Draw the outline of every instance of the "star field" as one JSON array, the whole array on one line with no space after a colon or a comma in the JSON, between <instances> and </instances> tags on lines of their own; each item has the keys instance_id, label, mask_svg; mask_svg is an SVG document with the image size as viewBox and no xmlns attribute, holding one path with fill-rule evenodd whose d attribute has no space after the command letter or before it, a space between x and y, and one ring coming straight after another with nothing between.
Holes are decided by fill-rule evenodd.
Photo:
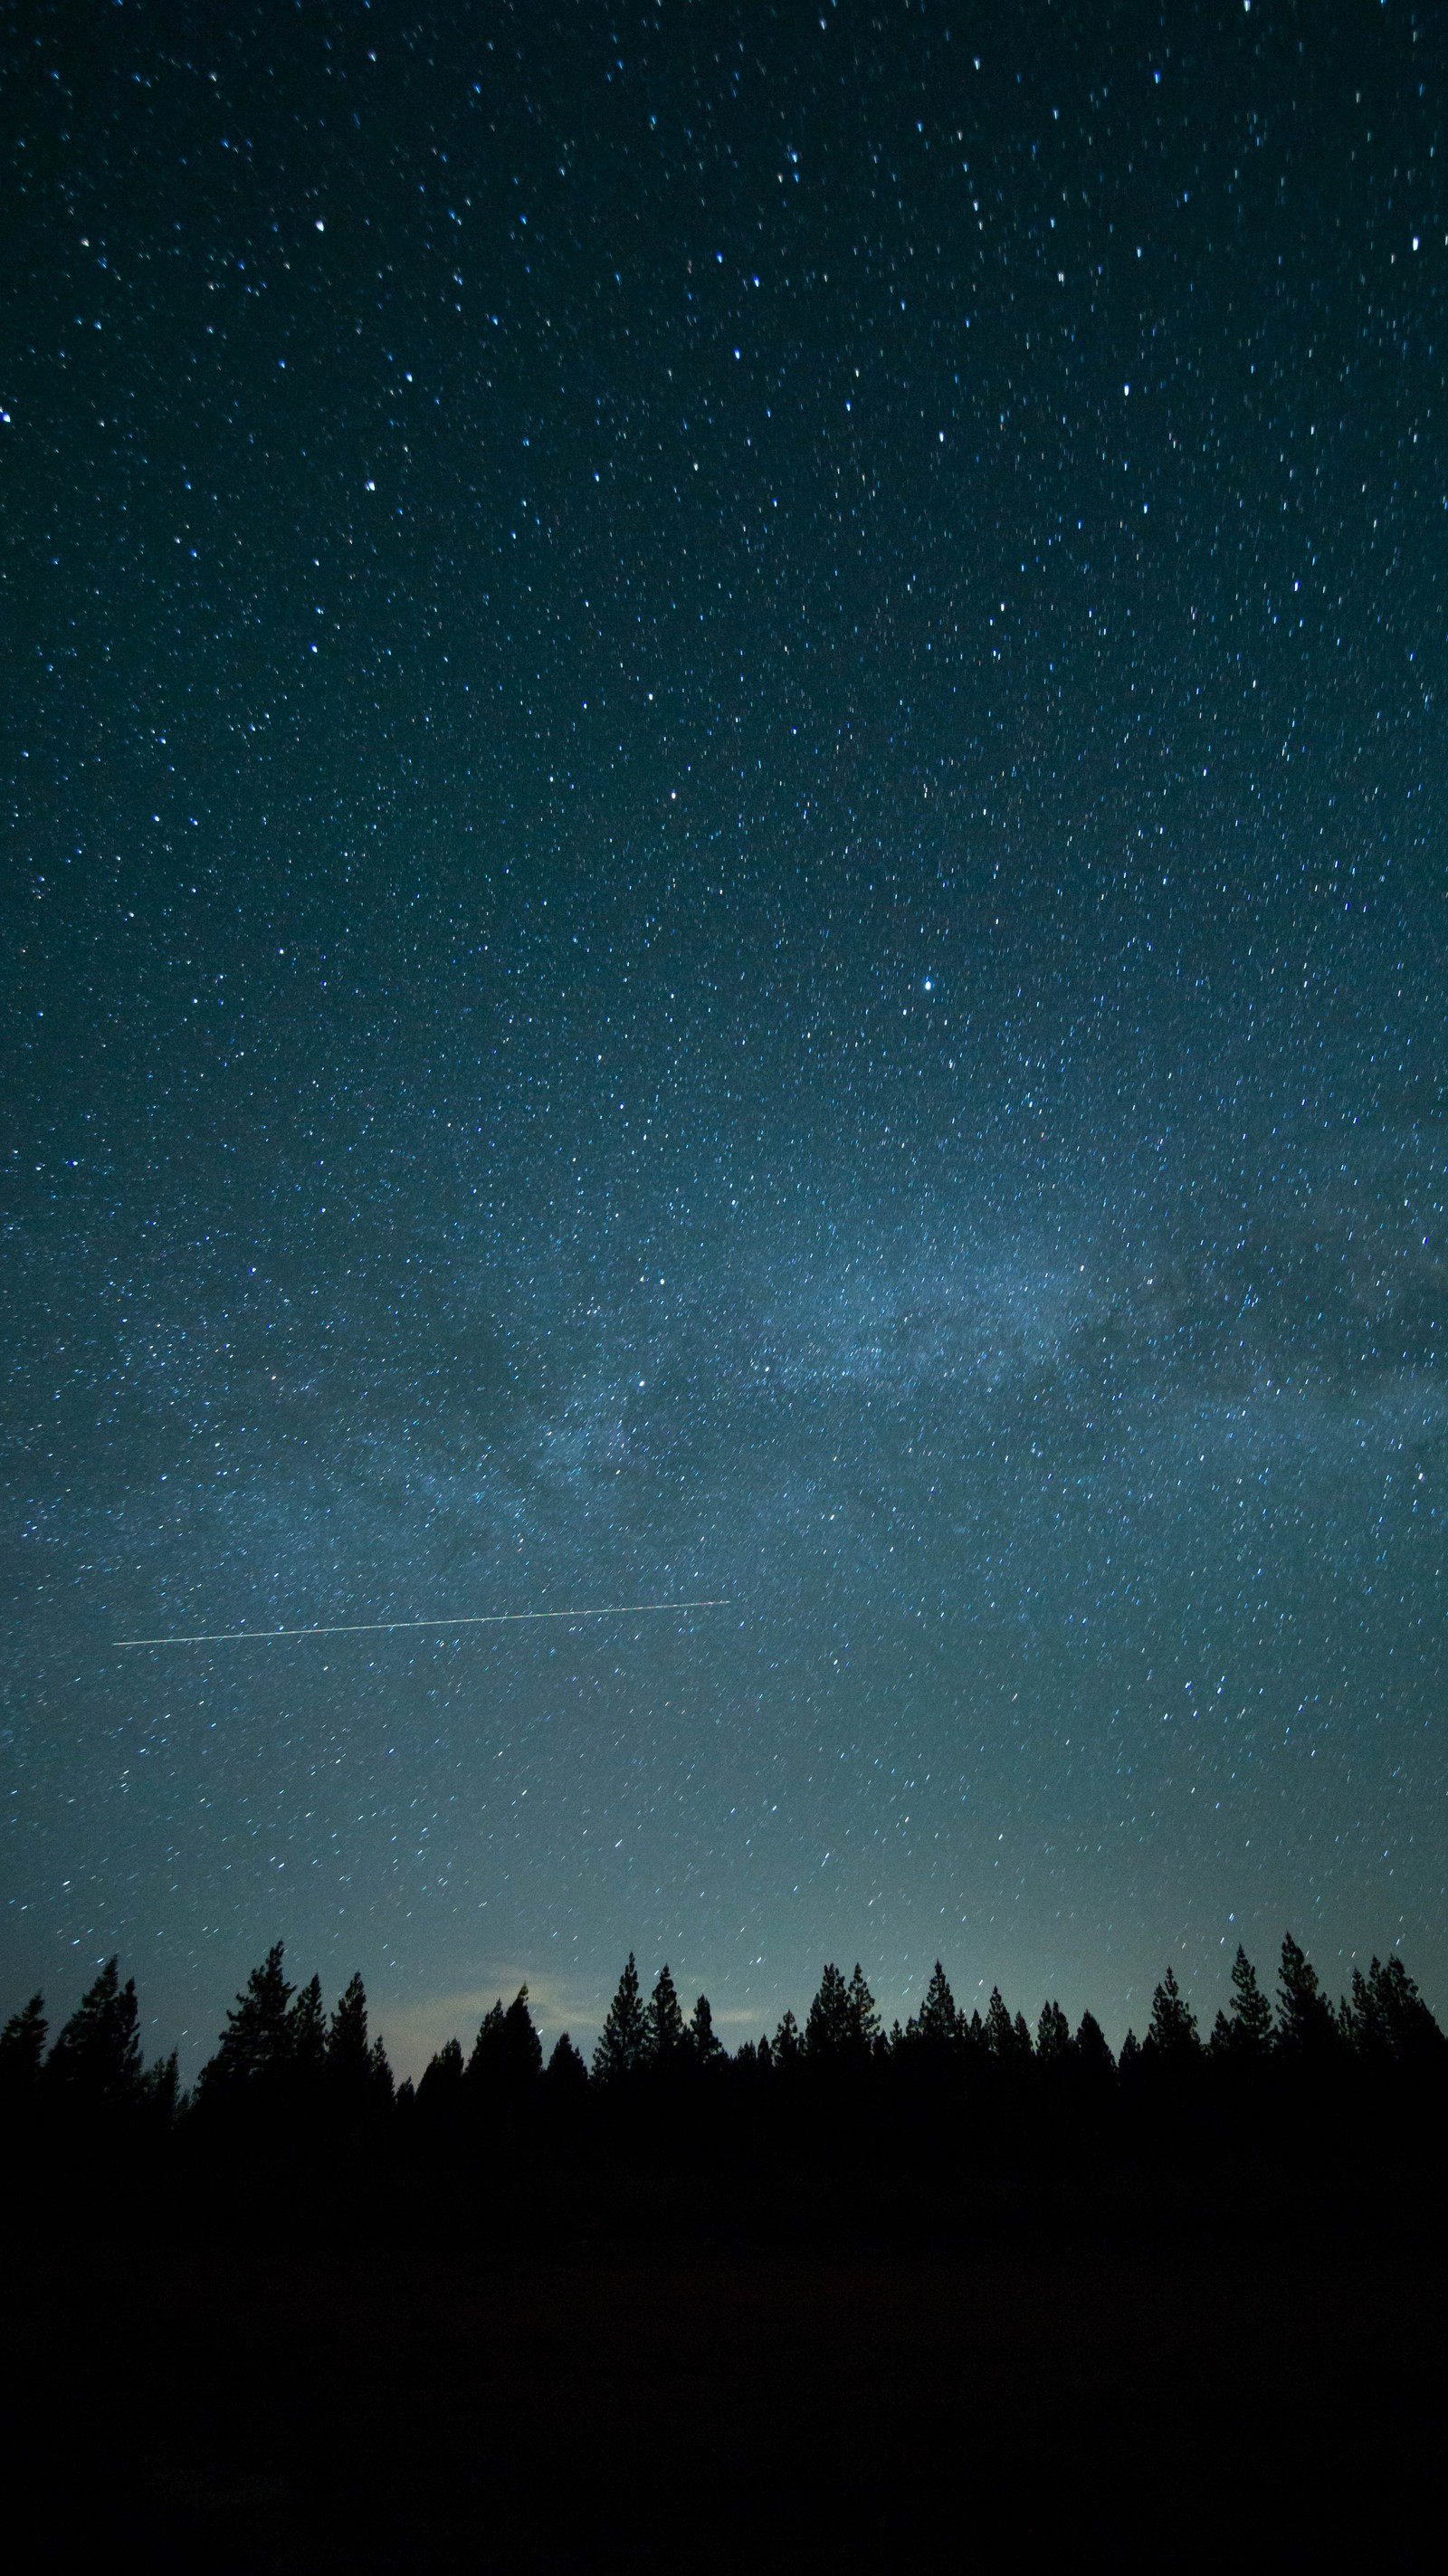
<instances>
[{"instance_id":1,"label":"star field","mask_svg":"<svg viewBox=\"0 0 1448 2576\"><path fill-rule=\"evenodd\" d=\"M270 1940L336 1985L358 1964L402 2066L524 1976L549 2027L595 2024L627 1949L672 1966L735 2038L807 1999L823 1957L860 1958L888 2014L917 2000L931 1967L1125 2027L1166 1961L1212 2007L1238 1939L1269 1960L1290 1921L1332 1988L1399 1940L1434 2003L1444 2000L1444 1264L1445 26L1425 8L1223 7L374 8L245 8L212 32L157 4L34 17L16 50L0 438L7 488L8 976L6 1978L64 2001L119 1947L164 2038L195 2053ZM671 1618L117 1654L122 1636L705 1597L729 1606Z\"/></svg>"}]
</instances>

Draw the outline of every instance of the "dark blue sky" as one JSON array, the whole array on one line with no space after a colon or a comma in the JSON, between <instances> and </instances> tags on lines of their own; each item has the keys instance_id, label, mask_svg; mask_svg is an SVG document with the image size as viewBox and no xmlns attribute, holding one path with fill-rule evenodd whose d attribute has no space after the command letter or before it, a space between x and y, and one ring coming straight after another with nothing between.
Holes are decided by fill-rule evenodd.
<instances>
[{"instance_id":1,"label":"dark blue sky","mask_svg":"<svg viewBox=\"0 0 1448 2576\"><path fill-rule=\"evenodd\" d=\"M888 2014L916 1999L938 1952L956 1985L1136 2022L1167 1959L1209 2012L1239 1936L1268 1964L1290 1922L1331 1987L1392 1943L1444 2004L1445 892L1444 20L1400 5L950 8L287 9L71 8L24 14L11 113L0 436L6 483L7 1321L6 1988L63 2006L118 1947L158 2039L198 2049L271 1939L334 1988L358 1965L402 2064L526 1976L550 2027L596 2022L626 1949L710 1994L729 2037L803 2007L825 1956L862 1960ZM730 1605L688 1616L116 1654L124 1635L699 1596Z\"/></svg>"}]
</instances>

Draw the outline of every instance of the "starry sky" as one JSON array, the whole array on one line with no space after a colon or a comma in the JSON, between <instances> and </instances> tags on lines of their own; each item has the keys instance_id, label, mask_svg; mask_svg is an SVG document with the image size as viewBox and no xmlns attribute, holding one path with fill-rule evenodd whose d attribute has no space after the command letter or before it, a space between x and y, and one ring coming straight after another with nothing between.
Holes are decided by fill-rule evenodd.
<instances>
[{"instance_id":1,"label":"starry sky","mask_svg":"<svg viewBox=\"0 0 1448 2576\"><path fill-rule=\"evenodd\" d=\"M195 2065L239 1979L274 1938L333 1989L358 1965L401 2067L526 1976L547 2029L596 2027L626 1950L710 1996L730 2040L804 2007L825 1956L861 1960L888 2014L909 2009L940 1954L961 1998L1091 2006L1118 2037L1168 1959L1209 2016L1239 1937L1269 1966L1289 1922L1332 1985L1396 1941L1440 2010L1448 1998L1444 1897L1445 677L1445 13L1392 0L824 5L114 6L22 10L9 95L0 377L7 808L5 1170L5 1995L69 2004L112 1949L139 1978L148 2033ZM118 1652L124 1636L704 1598L723 1608L493 1628Z\"/></svg>"}]
</instances>

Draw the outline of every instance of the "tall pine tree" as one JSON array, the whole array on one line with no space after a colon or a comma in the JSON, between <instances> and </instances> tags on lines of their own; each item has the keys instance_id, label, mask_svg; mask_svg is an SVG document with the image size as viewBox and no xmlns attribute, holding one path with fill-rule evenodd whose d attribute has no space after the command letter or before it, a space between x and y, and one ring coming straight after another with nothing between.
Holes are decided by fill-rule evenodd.
<instances>
[{"instance_id":1,"label":"tall pine tree","mask_svg":"<svg viewBox=\"0 0 1448 2576\"><path fill-rule=\"evenodd\" d=\"M506 2009L499 1997L483 2017L466 2070L466 2088L472 2099L496 2103L518 2100L528 2093L542 2071L542 2048L529 2008L527 1984L522 1985Z\"/></svg>"},{"instance_id":2,"label":"tall pine tree","mask_svg":"<svg viewBox=\"0 0 1448 2576\"><path fill-rule=\"evenodd\" d=\"M1153 1993L1147 2045L1161 2064L1178 2067L1194 2060L1200 2051L1197 2017L1181 1992L1173 1968L1169 1965Z\"/></svg>"},{"instance_id":3,"label":"tall pine tree","mask_svg":"<svg viewBox=\"0 0 1448 2576\"><path fill-rule=\"evenodd\" d=\"M499 1996L483 2015L467 2064L466 2077L469 2094L478 2097L497 2086L501 2078L506 2054L504 2033L505 2009Z\"/></svg>"},{"instance_id":4,"label":"tall pine tree","mask_svg":"<svg viewBox=\"0 0 1448 2576\"><path fill-rule=\"evenodd\" d=\"M0 2097L12 2107L33 2096L40 2076L48 2027L42 1994L37 1993L0 2028Z\"/></svg>"},{"instance_id":5,"label":"tall pine tree","mask_svg":"<svg viewBox=\"0 0 1448 2576\"><path fill-rule=\"evenodd\" d=\"M714 2030L712 2011L709 1998L702 1994L697 1998L690 2019L687 2036L690 2054L695 2065L705 2069L724 2061L725 2052Z\"/></svg>"},{"instance_id":6,"label":"tall pine tree","mask_svg":"<svg viewBox=\"0 0 1448 2576\"><path fill-rule=\"evenodd\" d=\"M361 1973L354 1973L338 2002L331 2021L327 2047L326 2084L329 2096L338 2108L354 2114L370 2107L376 2098L378 2072L369 2036L367 1999Z\"/></svg>"},{"instance_id":7,"label":"tall pine tree","mask_svg":"<svg viewBox=\"0 0 1448 2576\"><path fill-rule=\"evenodd\" d=\"M648 2029L635 1958L631 1951L594 2051L593 2075L605 2084L615 2084L636 2076L647 2062Z\"/></svg>"},{"instance_id":8,"label":"tall pine tree","mask_svg":"<svg viewBox=\"0 0 1448 2576\"><path fill-rule=\"evenodd\" d=\"M119 1982L118 1959L112 1956L59 2033L45 2065L46 2081L87 2109L113 2109L136 2105L141 2099L142 2061L138 2035L138 2011L134 1981Z\"/></svg>"},{"instance_id":9,"label":"tall pine tree","mask_svg":"<svg viewBox=\"0 0 1448 2576\"><path fill-rule=\"evenodd\" d=\"M288 2054L293 2071L303 2086L314 2085L320 2078L326 2061L328 2045L328 2023L320 1977L316 1974L297 1993L290 2009Z\"/></svg>"},{"instance_id":10,"label":"tall pine tree","mask_svg":"<svg viewBox=\"0 0 1448 2576\"><path fill-rule=\"evenodd\" d=\"M1239 1943L1231 1972L1232 1997L1228 2013L1221 2018L1221 2030L1214 2026L1213 2045L1240 2062L1262 2062L1269 2053L1272 2039L1272 2015L1269 2000L1262 1992L1254 1966Z\"/></svg>"},{"instance_id":11,"label":"tall pine tree","mask_svg":"<svg viewBox=\"0 0 1448 2576\"><path fill-rule=\"evenodd\" d=\"M551 2101L565 2104L578 2102L586 2095L589 2083L588 2069L584 2059L567 2032L562 2032L556 2041L545 2070L543 2080L547 2098Z\"/></svg>"},{"instance_id":12,"label":"tall pine tree","mask_svg":"<svg viewBox=\"0 0 1448 2576\"><path fill-rule=\"evenodd\" d=\"M524 1983L503 2016L500 2053L500 2074L510 2097L519 2098L529 2093L541 2074L543 2062L541 2043L529 2009L528 1986Z\"/></svg>"},{"instance_id":13,"label":"tall pine tree","mask_svg":"<svg viewBox=\"0 0 1448 2576\"><path fill-rule=\"evenodd\" d=\"M174 2125L183 2106L178 2053L174 2049L165 2057L154 2061L140 2074L139 2099L149 2123L161 2129L168 2129Z\"/></svg>"},{"instance_id":14,"label":"tall pine tree","mask_svg":"<svg viewBox=\"0 0 1448 2576\"><path fill-rule=\"evenodd\" d=\"M1345 2035L1365 2057L1383 2062L1390 2059L1425 2067L1442 2065L1448 2057L1448 2042L1401 1959L1393 1954L1385 1964L1374 1955L1366 1976L1358 1968L1353 1971L1351 2000L1345 2003L1341 2019Z\"/></svg>"},{"instance_id":15,"label":"tall pine tree","mask_svg":"<svg viewBox=\"0 0 1448 2576\"><path fill-rule=\"evenodd\" d=\"M684 2063L687 2052L687 2039L682 2011L669 1966L665 1962L660 1971L645 2011L645 2047L647 2062L653 2071L664 2073L676 2070Z\"/></svg>"},{"instance_id":16,"label":"tall pine tree","mask_svg":"<svg viewBox=\"0 0 1448 2576\"><path fill-rule=\"evenodd\" d=\"M881 2018L871 1991L864 1976L861 1964L857 1961L854 1966L848 1990L850 2021L850 2046L853 2055L860 2059L878 2054L881 2043Z\"/></svg>"},{"instance_id":17,"label":"tall pine tree","mask_svg":"<svg viewBox=\"0 0 1448 2576\"><path fill-rule=\"evenodd\" d=\"M1279 2011L1278 2046L1285 2057L1300 2064L1315 2063L1332 2055L1341 2042L1338 2019L1322 1990L1313 1966L1290 1932L1283 1939L1278 1986Z\"/></svg>"},{"instance_id":18,"label":"tall pine tree","mask_svg":"<svg viewBox=\"0 0 1448 2576\"><path fill-rule=\"evenodd\" d=\"M1004 2066L1015 2062L1019 2054L1016 2027L998 1987L994 1986L991 1992L984 2023L985 2043L991 2055Z\"/></svg>"},{"instance_id":19,"label":"tall pine tree","mask_svg":"<svg viewBox=\"0 0 1448 2576\"><path fill-rule=\"evenodd\" d=\"M1043 2005L1039 2019L1036 2043L1036 2057L1042 2063L1048 2065L1063 2064L1068 2057L1071 2045L1069 2022L1058 2001L1049 2001Z\"/></svg>"},{"instance_id":20,"label":"tall pine tree","mask_svg":"<svg viewBox=\"0 0 1448 2576\"><path fill-rule=\"evenodd\" d=\"M228 2013L215 2053L203 2068L199 2082L199 2098L204 2102L260 2087L270 2092L291 2062L293 2029L289 2011L293 1990L283 1971L284 1946L278 1941L251 1975Z\"/></svg>"},{"instance_id":21,"label":"tall pine tree","mask_svg":"<svg viewBox=\"0 0 1448 2576\"><path fill-rule=\"evenodd\" d=\"M418 2084L416 2097L419 2113L430 2119L447 2118L456 2113L463 2099L465 2064L461 2045L456 2036L448 2039L429 2061Z\"/></svg>"},{"instance_id":22,"label":"tall pine tree","mask_svg":"<svg viewBox=\"0 0 1448 2576\"><path fill-rule=\"evenodd\" d=\"M937 1958L915 2024L915 2031L919 2040L935 2057L943 2059L954 2054L959 2047L961 2036L961 2019L941 1961Z\"/></svg>"},{"instance_id":23,"label":"tall pine tree","mask_svg":"<svg viewBox=\"0 0 1448 2576\"><path fill-rule=\"evenodd\" d=\"M1088 2011L1083 2014L1072 2044L1073 2061L1082 2073L1103 2081L1116 2073L1115 2062L1101 2026L1094 2016Z\"/></svg>"},{"instance_id":24,"label":"tall pine tree","mask_svg":"<svg viewBox=\"0 0 1448 2576\"><path fill-rule=\"evenodd\" d=\"M827 1963L822 1972L820 1984L808 2010L803 2043L806 2056L815 2064L840 2062L850 2053L855 2026L848 1985L840 1969L833 1963Z\"/></svg>"},{"instance_id":25,"label":"tall pine tree","mask_svg":"<svg viewBox=\"0 0 1448 2576\"><path fill-rule=\"evenodd\" d=\"M805 2061L805 2042L792 2010L786 2008L771 2043L767 2035L763 2036L759 2045L761 2063L768 2059L770 2069L792 2077Z\"/></svg>"}]
</instances>

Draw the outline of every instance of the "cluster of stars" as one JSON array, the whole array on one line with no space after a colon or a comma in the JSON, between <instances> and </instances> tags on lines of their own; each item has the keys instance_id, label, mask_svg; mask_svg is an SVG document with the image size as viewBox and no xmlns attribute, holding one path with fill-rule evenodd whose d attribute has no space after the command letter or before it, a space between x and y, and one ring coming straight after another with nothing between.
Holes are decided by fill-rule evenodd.
<instances>
[{"instance_id":1,"label":"cluster of stars","mask_svg":"<svg viewBox=\"0 0 1448 2576\"><path fill-rule=\"evenodd\" d=\"M754 2027L808 1994L824 1954L857 1955L892 2008L931 1968L1124 2021L1169 1954L1203 1987L1242 1924L1271 1955L1286 1917L1325 1954L1404 1941L1440 1981L1444 1151L1440 703L1448 489L1437 423L1448 249L1439 146L1445 31L1406 8L1137 25L1043 6L972 42L906 0L894 11L695 23L640 6L558 30L521 6L448 27L302 15L282 56L254 29L174 43L128 12L83 62L58 25L27 42L11 163L24 317L0 387L20 636L8 693L22 827L7 1272L16 1433L5 1463L21 1618L9 1665L8 1928L17 1984L62 1988L118 1946L199 2046L236 1979L274 1937L365 1970L398 2058L435 2000L526 1971L548 2017L587 2027L631 1946ZM113 1638L704 1597L727 1610L588 1625L114 1655Z\"/></svg>"}]
</instances>

